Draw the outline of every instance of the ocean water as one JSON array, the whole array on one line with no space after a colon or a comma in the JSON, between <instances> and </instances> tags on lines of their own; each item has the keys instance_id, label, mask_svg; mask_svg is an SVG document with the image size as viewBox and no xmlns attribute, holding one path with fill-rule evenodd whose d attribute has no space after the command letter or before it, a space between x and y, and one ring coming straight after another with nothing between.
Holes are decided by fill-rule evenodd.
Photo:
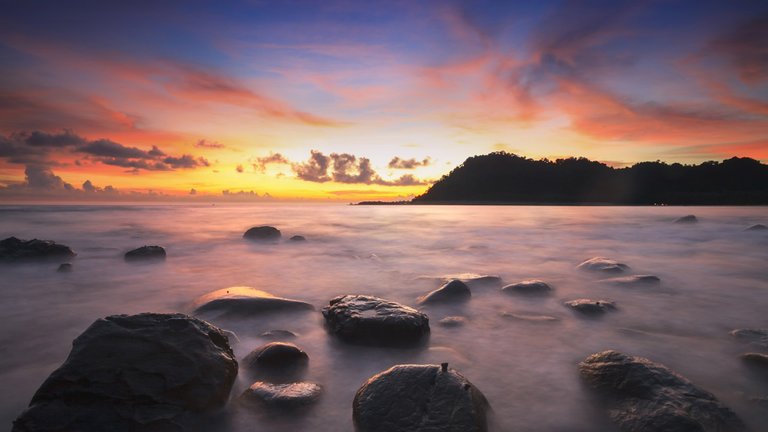
<instances>
[{"instance_id":1,"label":"ocean water","mask_svg":"<svg viewBox=\"0 0 768 432\"><path fill-rule=\"evenodd\" d=\"M307 379L323 385L324 397L303 415L271 416L233 402L251 382L241 373L232 392L233 401L221 412L198 423L202 430L352 431L352 401L355 391L369 377L398 363L449 363L485 393L492 407L492 431L613 431L590 392L580 382L576 364L591 353L613 348L663 363L714 394L758 431L768 423L768 409L750 400L768 395L768 380L747 370L737 355L758 349L728 335L735 328L768 326L768 233L743 231L753 223L768 223L768 208L662 207L374 206L264 204L238 205L0 206L0 237L51 239L70 246L78 253L72 274L56 273L58 262L0 266L0 347L0 423L7 426L25 408L38 386L68 355L72 340L100 316L146 312L188 312L195 297L228 286L251 286L277 295L309 301L318 312L211 321L239 335L233 346L239 360L262 342L261 332L283 328L300 334L294 341L311 356ZM507 283L536 278L555 287L551 296L530 298L506 295L494 286L473 286L472 300L460 306L427 307L432 330L428 345L410 350L345 346L325 332L319 309L340 294L372 294L413 306L417 297L439 286L434 277L461 273L498 275ZM592 256L606 256L630 265L632 274L655 274L663 280L657 288L622 288L596 282L600 277L577 270L576 265ZM618 310L599 319L585 319L565 307L562 302L581 297L615 300ZM150 264L126 263L121 254L145 244L161 244L169 252L166 262ZM254 225L274 225L284 233L280 244L255 244L242 240L242 232ZM549 315L558 320L546 322L516 320L502 316L502 312ZM437 321L452 314L467 317L464 327L444 328ZM701 222L692 226L671 223L676 217L694 213ZM294 233L308 237L304 244L286 241Z\"/></svg>"}]
</instances>

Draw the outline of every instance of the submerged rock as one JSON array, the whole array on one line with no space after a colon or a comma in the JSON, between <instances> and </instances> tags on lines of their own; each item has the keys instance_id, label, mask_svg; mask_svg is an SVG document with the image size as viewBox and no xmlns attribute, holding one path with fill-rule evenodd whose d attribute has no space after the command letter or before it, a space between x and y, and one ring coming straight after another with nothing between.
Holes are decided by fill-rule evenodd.
<instances>
[{"instance_id":1,"label":"submerged rock","mask_svg":"<svg viewBox=\"0 0 768 432\"><path fill-rule=\"evenodd\" d=\"M667 368L644 358L630 356L614 351L604 351L590 356L579 365L580 374L587 384L604 396L609 406L608 414L623 432L649 431L692 432L733 432L746 430L738 417L711 394L693 385L690 381Z\"/></svg>"},{"instance_id":2,"label":"submerged rock","mask_svg":"<svg viewBox=\"0 0 768 432\"><path fill-rule=\"evenodd\" d=\"M567 306L576 311L586 315L600 315L607 311L611 311L616 309L614 302L605 300L579 299L565 302Z\"/></svg>"},{"instance_id":3,"label":"submerged rock","mask_svg":"<svg viewBox=\"0 0 768 432\"><path fill-rule=\"evenodd\" d=\"M277 330L271 330L261 333L260 337L267 339L275 340L284 339L293 339L297 337L297 334L291 331L285 330L275 329Z\"/></svg>"},{"instance_id":4,"label":"submerged rock","mask_svg":"<svg viewBox=\"0 0 768 432\"><path fill-rule=\"evenodd\" d=\"M468 286L463 282L457 279L454 279L435 290L419 298L417 303L422 304L453 303L466 301L471 298L471 292Z\"/></svg>"},{"instance_id":5,"label":"submerged rock","mask_svg":"<svg viewBox=\"0 0 768 432\"><path fill-rule=\"evenodd\" d=\"M318 384L306 382L302 382L279 384L275 384L258 381L250 386L240 397L243 402L261 404L269 408L292 409L303 407L312 404L318 400L322 393L322 389Z\"/></svg>"},{"instance_id":6,"label":"submerged rock","mask_svg":"<svg viewBox=\"0 0 768 432\"><path fill-rule=\"evenodd\" d=\"M161 314L146 313L137 315L117 315L98 320L74 340L72 350L64 364L51 374L33 396L30 406L14 423L13 432L46 431L88 431L181 430L178 418L187 413L208 411L225 405L237 373L238 366L226 337L221 330L203 321L181 314Z\"/></svg>"},{"instance_id":7,"label":"submerged rock","mask_svg":"<svg viewBox=\"0 0 768 432\"><path fill-rule=\"evenodd\" d=\"M454 327L460 327L465 325L467 321L466 317L458 316L448 316L438 321L438 324L443 327L453 328Z\"/></svg>"},{"instance_id":8,"label":"submerged rock","mask_svg":"<svg viewBox=\"0 0 768 432\"><path fill-rule=\"evenodd\" d=\"M694 215L688 215L679 218L674 221L674 223L681 224L690 224L697 223L698 221L697 217Z\"/></svg>"},{"instance_id":9,"label":"submerged rock","mask_svg":"<svg viewBox=\"0 0 768 432\"><path fill-rule=\"evenodd\" d=\"M150 260L164 260L166 257L166 252L163 247L154 245L148 246L143 246L125 253L125 260L129 261Z\"/></svg>"},{"instance_id":10,"label":"submerged rock","mask_svg":"<svg viewBox=\"0 0 768 432\"><path fill-rule=\"evenodd\" d=\"M266 292L248 287L230 287L211 292L200 297L193 302L193 309L195 314L210 313L218 313L222 315L252 315L283 311L309 311L314 310L314 306L302 301L278 297Z\"/></svg>"},{"instance_id":11,"label":"submerged rock","mask_svg":"<svg viewBox=\"0 0 768 432\"><path fill-rule=\"evenodd\" d=\"M741 355L741 359L748 364L762 368L768 371L768 354L758 353L746 353Z\"/></svg>"},{"instance_id":12,"label":"submerged rock","mask_svg":"<svg viewBox=\"0 0 768 432\"><path fill-rule=\"evenodd\" d=\"M487 431L486 411L490 408L484 395L463 376L454 370L449 370L447 362L440 365L397 365L372 377L357 391L353 403L353 420L357 432L407 432L418 431L463 432L480 432Z\"/></svg>"},{"instance_id":13,"label":"submerged rock","mask_svg":"<svg viewBox=\"0 0 768 432\"><path fill-rule=\"evenodd\" d=\"M583 262L576 267L579 269L593 272L610 273L622 273L630 268L628 265L603 257L594 257Z\"/></svg>"},{"instance_id":14,"label":"submerged rock","mask_svg":"<svg viewBox=\"0 0 768 432\"><path fill-rule=\"evenodd\" d=\"M57 272L62 273L68 273L73 271L73 267L71 263L61 263L57 269Z\"/></svg>"},{"instance_id":15,"label":"submerged rock","mask_svg":"<svg viewBox=\"0 0 768 432\"><path fill-rule=\"evenodd\" d=\"M514 313L512 312L504 311L499 315L504 318L514 320L519 320L533 322L555 322L559 321L559 318L552 316L540 314L526 313Z\"/></svg>"},{"instance_id":16,"label":"submerged rock","mask_svg":"<svg viewBox=\"0 0 768 432\"><path fill-rule=\"evenodd\" d=\"M281 232L277 228L270 226L257 226L249 229L243 234L243 238L254 241L278 241L281 237Z\"/></svg>"},{"instance_id":17,"label":"submerged rock","mask_svg":"<svg viewBox=\"0 0 768 432\"><path fill-rule=\"evenodd\" d=\"M746 229L748 231L763 231L768 230L768 226L761 224L755 224Z\"/></svg>"},{"instance_id":18,"label":"submerged rock","mask_svg":"<svg viewBox=\"0 0 768 432\"><path fill-rule=\"evenodd\" d=\"M768 349L768 329L746 328L744 329L737 329L732 331L731 335L739 339L750 343L754 345Z\"/></svg>"},{"instance_id":19,"label":"submerged rock","mask_svg":"<svg viewBox=\"0 0 768 432\"><path fill-rule=\"evenodd\" d=\"M551 286L544 282L539 280L527 280L516 283L507 285L502 288L502 292L509 294L536 295L544 295L549 294L552 290Z\"/></svg>"},{"instance_id":20,"label":"submerged rock","mask_svg":"<svg viewBox=\"0 0 768 432\"><path fill-rule=\"evenodd\" d=\"M32 260L38 260L70 258L76 255L68 246L55 243L54 241L33 239L31 240L21 240L15 237L10 237L0 241L0 262L6 262Z\"/></svg>"},{"instance_id":21,"label":"submerged rock","mask_svg":"<svg viewBox=\"0 0 768 432\"><path fill-rule=\"evenodd\" d=\"M289 238L290 241L299 242L307 241L305 240L307 239L303 236L299 235L295 235Z\"/></svg>"},{"instance_id":22,"label":"submerged rock","mask_svg":"<svg viewBox=\"0 0 768 432\"><path fill-rule=\"evenodd\" d=\"M363 295L346 295L333 298L327 307L323 308L322 313L329 331L347 342L366 345L381 345L385 346L410 345L420 342L429 334L429 319L426 315L410 307L401 304L376 297Z\"/></svg>"},{"instance_id":23,"label":"submerged rock","mask_svg":"<svg viewBox=\"0 0 768 432\"><path fill-rule=\"evenodd\" d=\"M619 277L601 280L600 282L602 283L628 287L645 286L658 286L660 283L660 278L654 275L633 275L631 276Z\"/></svg>"},{"instance_id":24,"label":"submerged rock","mask_svg":"<svg viewBox=\"0 0 768 432\"><path fill-rule=\"evenodd\" d=\"M244 358L242 363L254 372L259 376L273 382L288 382L296 380L306 370L309 360L309 356L297 346L291 343L277 342L271 342L255 349Z\"/></svg>"}]
</instances>

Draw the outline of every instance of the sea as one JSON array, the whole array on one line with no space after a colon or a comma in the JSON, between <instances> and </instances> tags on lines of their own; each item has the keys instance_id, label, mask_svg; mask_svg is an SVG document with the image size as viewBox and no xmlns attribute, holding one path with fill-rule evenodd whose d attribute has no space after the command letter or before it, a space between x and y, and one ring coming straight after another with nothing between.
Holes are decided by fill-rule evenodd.
<instances>
[{"instance_id":1,"label":"sea","mask_svg":"<svg viewBox=\"0 0 768 432\"><path fill-rule=\"evenodd\" d=\"M766 350L730 335L737 328L768 328L768 231L746 231L751 224L768 224L768 207L467 206L364 206L284 203L215 205L170 204L132 205L0 205L0 238L45 239L68 245L77 252L71 273L57 273L58 262L4 264L0 268L0 390L0 423L8 429L46 377L66 359L73 340L95 320L109 315L148 312L191 312L191 305L198 296L226 287L246 286L314 304L314 312L208 320L238 335L232 346L239 360L264 342L261 333L277 328L297 333L293 341L311 356L305 379L322 385L324 395L314 407L288 415L270 413L237 403L237 398L252 382L241 372L226 407L194 425L207 431L352 431L352 401L358 388L370 377L397 364L449 364L483 391L491 406L491 431L614 431L601 405L580 379L577 364L591 354L610 348L665 364L720 399L756 431L768 425L768 377L749 369L738 356ZM553 286L551 295L531 297L507 295L495 284L471 284L472 300L458 305L422 307L431 320L429 343L413 348L381 348L347 345L326 332L320 309L339 294L369 294L416 307L418 297L440 286L443 278L471 278L477 275L498 275L505 284L536 278ZM579 263L599 255L630 265L629 274L654 274L662 280L658 286L624 287L599 282L604 277L576 269ZM614 300L617 310L590 319L569 309L563 302L580 298ZM123 260L124 252L145 245L162 245L168 253L166 261L140 264ZM263 225L276 226L284 237L276 244L258 244L242 239L247 228ZM463 326L443 327L438 322L449 315L466 318ZM675 224L674 219L691 213L699 219L697 224ZM292 235L306 236L307 242L287 241ZM534 316L552 317L546 320L519 319Z\"/></svg>"}]
</instances>

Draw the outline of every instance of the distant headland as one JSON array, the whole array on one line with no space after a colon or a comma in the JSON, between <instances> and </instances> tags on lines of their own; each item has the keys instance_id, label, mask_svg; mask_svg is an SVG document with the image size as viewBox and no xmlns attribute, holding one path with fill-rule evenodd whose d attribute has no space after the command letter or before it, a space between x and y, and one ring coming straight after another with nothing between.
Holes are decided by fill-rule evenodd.
<instances>
[{"instance_id":1,"label":"distant headland","mask_svg":"<svg viewBox=\"0 0 768 432\"><path fill-rule=\"evenodd\" d=\"M754 159L734 157L720 162L709 161L696 165L670 164L662 162L641 162L625 168L613 168L603 163L575 157L553 160L544 159L536 160L505 152L496 152L472 157L437 181L423 194L411 200L394 203L362 201L362 205L383 204L556 204L577 205L581 204L628 205L768 205L768 166Z\"/></svg>"}]
</instances>

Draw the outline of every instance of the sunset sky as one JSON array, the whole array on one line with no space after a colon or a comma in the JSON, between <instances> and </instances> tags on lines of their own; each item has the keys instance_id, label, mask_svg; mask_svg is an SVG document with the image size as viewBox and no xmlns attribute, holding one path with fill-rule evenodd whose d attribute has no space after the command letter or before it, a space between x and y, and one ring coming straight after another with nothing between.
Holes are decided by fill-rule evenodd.
<instances>
[{"instance_id":1,"label":"sunset sky","mask_svg":"<svg viewBox=\"0 0 768 432\"><path fill-rule=\"evenodd\" d=\"M429 184L472 155L504 150L532 158L582 156L619 166L645 160L692 163L744 155L768 162L768 2L763 0L691 1L518 2L514 1L242 1L3 1L0 16L0 200L96 200L153 198L247 200L282 199L342 200L401 199L423 192Z\"/></svg>"}]
</instances>

